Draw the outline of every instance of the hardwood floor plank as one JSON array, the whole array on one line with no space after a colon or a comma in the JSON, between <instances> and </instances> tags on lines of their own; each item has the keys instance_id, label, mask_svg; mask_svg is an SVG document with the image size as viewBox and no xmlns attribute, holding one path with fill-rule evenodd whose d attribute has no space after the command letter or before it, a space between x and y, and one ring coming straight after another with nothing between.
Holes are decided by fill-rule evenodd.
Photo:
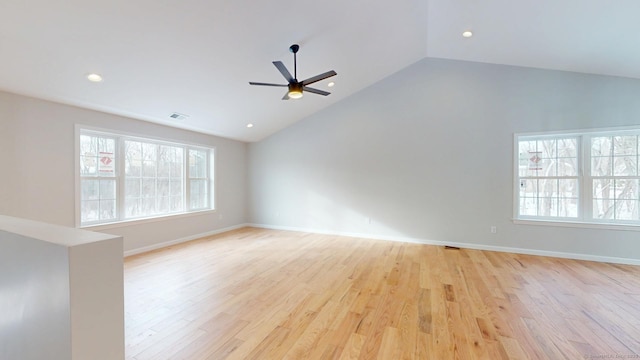
<instances>
[{"instance_id":1,"label":"hardwood floor plank","mask_svg":"<svg viewBox=\"0 0 640 360\"><path fill-rule=\"evenodd\" d=\"M637 355L640 347L640 267L464 249L457 250L434 246L284 231L245 228L125 258L125 345L127 360L211 359L558 359L594 356Z\"/></svg>"},{"instance_id":2,"label":"hardwood floor plank","mask_svg":"<svg viewBox=\"0 0 640 360\"><path fill-rule=\"evenodd\" d=\"M265 358L265 355L270 349L277 348L288 338L290 333L290 329L283 327L279 326L273 331L259 344L248 355L246 359L249 360L260 360Z\"/></svg>"},{"instance_id":3,"label":"hardwood floor plank","mask_svg":"<svg viewBox=\"0 0 640 360\"><path fill-rule=\"evenodd\" d=\"M349 337L344 347L344 349L341 355L340 360L355 360L359 358L362 347L366 338L365 336L356 333L352 333Z\"/></svg>"},{"instance_id":4,"label":"hardwood floor plank","mask_svg":"<svg viewBox=\"0 0 640 360\"><path fill-rule=\"evenodd\" d=\"M378 352L376 357L365 357L364 359L376 359L381 360L396 359L400 359L400 335L398 329L393 327L385 327L383 331L380 343L380 348ZM362 356L359 358L363 359Z\"/></svg>"},{"instance_id":5,"label":"hardwood floor plank","mask_svg":"<svg viewBox=\"0 0 640 360\"><path fill-rule=\"evenodd\" d=\"M430 346L430 335L422 332L418 332L417 338L416 351L416 359L432 359L436 358L432 355L432 350L433 350Z\"/></svg>"},{"instance_id":6,"label":"hardwood floor plank","mask_svg":"<svg viewBox=\"0 0 640 360\"><path fill-rule=\"evenodd\" d=\"M500 343L503 347L508 358L509 359L519 360L524 359L532 359L532 356L526 354L524 350L521 348L520 344L516 339L505 337L500 336L499 339Z\"/></svg>"},{"instance_id":7,"label":"hardwood floor plank","mask_svg":"<svg viewBox=\"0 0 640 360\"><path fill-rule=\"evenodd\" d=\"M410 300L405 303L401 311L400 318L397 329L400 337L399 342L401 353L400 359L415 359L418 352L418 309L414 301Z\"/></svg>"},{"instance_id":8,"label":"hardwood floor plank","mask_svg":"<svg viewBox=\"0 0 640 360\"><path fill-rule=\"evenodd\" d=\"M282 359L304 359L309 354L320 349L324 353L324 348L317 345L322 338L328 335L331 324L337 320L342 321L341 312L349 309L341 307L339 302L330 300L320 310L318 314L305 330L300 335L289 351L285 355Z\"/></svg>"}]
</instances>

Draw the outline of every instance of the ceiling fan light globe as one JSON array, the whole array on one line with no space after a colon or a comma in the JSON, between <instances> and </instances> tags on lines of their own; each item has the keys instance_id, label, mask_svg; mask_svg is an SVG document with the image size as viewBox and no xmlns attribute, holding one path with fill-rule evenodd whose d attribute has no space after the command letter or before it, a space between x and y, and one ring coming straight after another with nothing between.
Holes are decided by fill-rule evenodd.
<instances>
[{"instance_id":1,"label":"ceiling fan light globe","mask_svg":"<svg viewBox=\"0 0 640 360\"><path fill-rule=\"evenodd\" d=\"M288 94L289 98L294 99L299 99L303 97L303 92L299 90L290 90Z\"/></svg>"}]
</instances>

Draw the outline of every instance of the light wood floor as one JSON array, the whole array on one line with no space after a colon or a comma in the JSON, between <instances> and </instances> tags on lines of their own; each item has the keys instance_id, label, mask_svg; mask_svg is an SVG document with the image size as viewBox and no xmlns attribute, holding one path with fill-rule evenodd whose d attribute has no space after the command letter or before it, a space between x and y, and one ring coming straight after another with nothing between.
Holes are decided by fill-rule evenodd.
<instances>
[{"instance_id":1,"label":"light wood floor","mask_svg":"<svg viewBox=\"0 0 640 360\"><path fill-rule=\"evenodd\" d=\"M247 228L128 258L125 264L126 359L190 359L556 359L639 358L640 350L640 267L470 250L452 250L441 247L291 232Z\"/></svg>"}]
</instances>

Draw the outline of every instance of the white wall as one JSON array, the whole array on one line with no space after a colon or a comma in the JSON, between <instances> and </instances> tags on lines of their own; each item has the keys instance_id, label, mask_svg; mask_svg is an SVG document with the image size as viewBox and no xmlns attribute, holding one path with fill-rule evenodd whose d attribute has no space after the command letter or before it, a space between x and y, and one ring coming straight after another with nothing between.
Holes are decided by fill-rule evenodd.
<instances>
[{"instance_id":1,"label":"white wall","mask_svg":"<svg viewBox=\"0 0 640 360\"><path fill-rule=\"evenodd\" d=\"M376 84L260 142L249 145L249 221L268 226L406 240L454 242L468 247L520 249L532 253L554 254L614 261L632 262L640 260L640 232L524 225L513 224L513 133L525 132L640 125L640 80L437 59L425 59ZM499 231L493 235L489 230L493 224Z\"/></svg>"},{"instance_id":2,"label":"white wall","mask_svg":"<svg viewBox=\"0 0 640 360\"><path fill-rule=\"evenodd\" d=\"M145 223L97 230L124 237L125 250L139 249L245 223L246 217L246 143L159 125L146 122L7 93L0 91L0 214L30 219L71 227L75 226L75 190L74 167L76 163L74 128L77 123L112 130L177 141L183 141L216 147L217 212L165 220L160 222Z\"/></svg>"}]
</instances>

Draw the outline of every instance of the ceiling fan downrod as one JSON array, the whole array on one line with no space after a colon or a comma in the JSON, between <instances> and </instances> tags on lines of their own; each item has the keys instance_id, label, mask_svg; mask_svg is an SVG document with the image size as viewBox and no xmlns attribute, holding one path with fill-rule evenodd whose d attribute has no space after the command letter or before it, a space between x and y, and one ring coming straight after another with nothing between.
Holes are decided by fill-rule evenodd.
<instances>
[{"instance_id":1,"label":"ceiling fan downrod","mask_svg":"<svg viewBox=\"0 0 640 360\"><path fill-rule=\"evenodd\" d=\"M299 49L299 45L295 44L292 44L289 49L294 55L294 79L297 83L297 53Z\"/></svg>"}]
</instances>

